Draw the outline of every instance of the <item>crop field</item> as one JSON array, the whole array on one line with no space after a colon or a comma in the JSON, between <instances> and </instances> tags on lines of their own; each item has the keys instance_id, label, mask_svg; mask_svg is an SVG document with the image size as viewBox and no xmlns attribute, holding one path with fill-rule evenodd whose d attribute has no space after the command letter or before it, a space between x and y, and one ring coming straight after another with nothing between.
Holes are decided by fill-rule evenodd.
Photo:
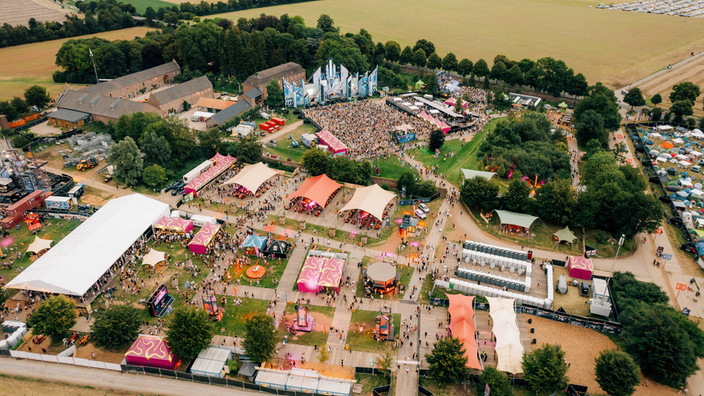
<instances>
[{"instance_id":1,"label":"crop field","mask_svg":"<svg viewBox=\"0 0 704 396\"><path fill-rule=\"evenodd\" d=\"M64 85L53 83L52 78L53 72L58 69L55 64L56 54L61 46L67 39L62 39L11 47L0 48L0 100L10 99L14 96L22 96L24 90L33 85L40 85L45 86L54 98L62 90ZM124 39L131 39L137 36L144 36L146 32L154 29L144 27L126 29L76 37L72 39L95 37L111 40Z\"/></svg>"},{"instance_id":2,"label":"crop field","mask_svg":"<svg viewBox=\"0 0 704 396\"><path fill-rule=\"evenodd\" d=\"M658 107L669 108L671 104L669 99L669 95L672 91L672 86L685 81L689 81L699 86L704 86L704 56L676 68L645 82L639 86L646 98L649 98L658 93L662 96L663 102ZM702 106L701 95L699 100L693 105L694 115L700 117L704 116L704 112Z\"/></svg>"},{"instance_id":3,"label":"crop field","mask_svg":"<svg viewBox=\"0 0 704 396\"><path fill-rule=\"evenodd\" d=\"M345 0L322 0L318 1L227 13L209 17L225 17L235 20L241 17L256 17L263 13L279 16L285 13L302 16L310 26L315 26L319 15L325 13L330 15L343 32L358 32L362 27L371 33L375 42L394 40L405 46L423 38L434 42L440 57L451 51L460 59L466 57L474 61L483 58L491 64L495 55L503 54L512 59L551 57L563 60L578 73L583 73L591 84L600 80L611 87L621 87L687 57L692 51L698 52L704 48L704 18L684 18L596 9L597 1L579 0L520 0L501 2L477 0L447 0L440 2L417 0L359 0L352 3Z\"/></svg>"},{"instance_id":4,"label":"crop field","mask_svg":"<svg viewBox=\"0 0 704 396\"><path fill-rule=\"evenodd\" d=\"M64 22L66 14L76 13L68 8L62 8L61 5L50 0L2 0L3 11L0 15L0 25L7 23L13 26L20 25L28 26L28 22L30 18L34 18L39 22L53 21Z\"/></svg>"}]
</instances>

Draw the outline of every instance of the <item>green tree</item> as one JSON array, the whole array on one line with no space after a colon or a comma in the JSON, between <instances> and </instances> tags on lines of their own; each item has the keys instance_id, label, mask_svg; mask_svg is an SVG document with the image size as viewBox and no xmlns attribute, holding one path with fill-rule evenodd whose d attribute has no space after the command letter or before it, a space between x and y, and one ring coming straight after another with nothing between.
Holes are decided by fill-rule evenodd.
<instances>
[{"instance_id":1,"label":"green tree","mask_svg":"<svg viewBox=\"0 0 704 396\"><path fill-rule=\"evenodd\" d=\"M623 101L631 106L631 110L636 106L644 106L646 103L642 93L640 89L636 87L630 89L624 97Z\"/></svg>"},{"instance_id":2,"label":"green tree","mask_svg":"<svg viewBox=\"0 0 704 396\"><path fill-rule=\"evenodd\" d=\"M378 366L382 371L385 377L391 374L391 368L395 363L395 358L389 351L385 351L377 361Z\"/></svg>"},{"instance_id":3,"label":"green tree","mask_svg":"<svg viewBox=\"0 0 704 396\"><path fill-rule=\"evenodd\" d=\"M272 80L266 87L266 91L267 95L266 101L266 105L273 109L282 108L284 104L283 92L280 87L278 81Z\"/></svg>"},{"instance_id":4,"label":"green tree","mask_svg":"<svg viewBox=\"0 0 704 396\"><path fill-rule=\"evenodd\" d=\"M508 376L504 373L497 370L495 367L487 366L478 377L475 386L475 395L484 395L486 385L489 385L491 396L512 396L513 393Z\"/></svg>"},{"instance_id":5,"label":"green tree","mask_svg":"<svg viewBox=\"0 0 704 396\"><path fill-rule=\"evenodd\" d=\"M457 338L453 337L438 340L434 345L435 347L430 354L425 355L427 361L429 365L429 377L438 382L444 384L451 384L463 381L469 377L469 370L467 366L467 358L464 354L466 350Z\"/></svg>"},{"instance_id":6,"label":"green tree","mask_svg":"<svg viewBox=\"0 0 704 396\"><path fill-rule=\"evenodd\" d=\"M494 64L491 70L490 77L495 80L499 80L502 81L504 80L507 73L507 70L505 65L503 62L499 61Z\"/></svg>"},{"instance_id":7,"label":"green tree","mask_svg":"<svg viewBox=\"0 0 704 396\"><path fill-rule=\"evenodd\" d=\"M145 154L145 159L147 163L160 164L163 168L169 165L171 158L171 148L167 140L164 136L158 136L156 132L152 130L148 130L144 132L141 143L141 149Z\"/></svg>"},{"instance_id":8,"label":"green tree","mask_svg":"<svg viewBox=\"0 0 704 396\"><path fill-rule=\"evenodd\" d=\"M422 79L425 83L425 92L427 92L431 94L435 94L439 88L437 76L435 73L428 73L422 77Z\"/></svg>"},{"instance_id":9,"label":"green tree","mask_svg":"<svg viewBox=\"0 0 704 396\"><path fill-rule=\"evenodd\" d=\"M405 187L406 194L410 196L411 195L415 194L416 190L416 183L417 185L416 179L414 173L410 172L405 172L400 175L397 182L398 188L401 191L403 191L402 188Z\"/></svg>"},{"instance_id":10,"label":"green tree","mask_svg":"<svg viewBox=\"0 0 704 396\"><path fill-rule=\"evenodd\" d=\"M613 91L609 89L601 83L597 83L595 86L591 86L587 95L576 104L574 112L575 120L578 123L582 114L588 110L593 110L599 114L604 120L604 128L608 131L617 131L620 127L621 117L616 97Z\"/></svg>"},{"instance_id":11,"label":"green tree","mask_svg":"<svg viewBox=\"0 0 704 396\"><path fill-rule=\"evenodd\" d=\"M114 166L114 174L117 179L125 183L129 186L137 186L142 177L143 165L143 161L141 157L141 153L134 140L130 137L126 137L125 139L112 146L108 155L108 162Z\"/></svg>"},{"instance_id":12,"label":"green tree","mask_svg":"<svg viewBox=\"0 0 704 396\"><path fill-rule=\"evenodd\" d=\"M241 139L237 147L236 155L239 162L242 162L252 164L256 163L260 161L262 157L262 147L260 142L258 142L256 137L253 133L242 139Z\"/></svg>"},{"instance_id":13,"label":"green tree","mask_svg":"<svg viewBox=\"0 0 704 396\"><path fill-rule=\"evenodd\" d=\"M700 87L691 82L683 82L673 86L673 91L670 93L669 98L672 103L683 100L689 101L693 104L696 100L700 93Z\"/></svg>"},{"instance_id":14,"label":"green tree","mask_svg":"<svg viewBox=\"0 0 704 396\"><path fill-rule=\"evenodd\" d=\"M506 72L505 79L506 82L511 85L521 85L523 80L523 73L519 67L518 65L514 65L513 67Z\"/></svg>"},{"instance_id":15,"label":"green tree","mask_svg":"<svg viewBox=\"0 0 704 396\"><path fill-rule=\"evenodd\" d=\"M495 184L483 177L477 177L465 180L460 190L460 198L463 203L470 208L479 208L487 210L492 210L498 207L498 197L499 187Z\"/></svg>"},{"instance_id":16,"label":"green tree","mask_svg":"<svg viewBox=\"0 0 704 396\"><path fill-rule=\"evenodd\" d=\"M321 14L317 21L317 28L323 32L323 33L334 32L338 32L339 30L334 25L334 21L329 15L325 14Z\"/></svg>"},{"instance_id":17,"label":"green tree","mask_svg":"<svg viewBox=\"0 0 704 396\"><path fill-rule=\"evenodd\" d=\"M693 114L693 102L686 100L679 100L674 102L673 102L670 108L670 112L674 114L675 118L674 122L681 123L684 116L685 117Z\"/></svg>"},{"instance_id":18,"label":"green tree","mask_svg":"<svg viewBox=\"0 0 704 396\"><path fill-rule=\"evenodd\" d=\"M428 147L429 151L433 154L444 145L445 141L445 135L443 131L439 129L436 129L431 132L429 139Z\"/></svg>"},{"instance_id":19,"label":"green tree","mask_svg":"<svg viewBox=\"0 0 704 396\"><path fill-rule=\"evenodd\" d=\"M205 310L199 309L189 306L183 306L175 309L166 332L166 339L171 350L178 356L186 361L195 359L201 351L209 346L215 333L215 327Z\"/></svg>"},{"instance_id":20,"label":"green tree","mask_svg":"<svg viewBox=\"0 0 704 396\"><path fill-rule=\"evenodd\" d=\"M523 356L522 366L525 380L528 382L530 388L536 393L545 395L561 391L565 389L568 381L566 374L568 367L564 363L565 352L559 346L548 344L544 344L541 348L535 349L530 353L525 353Z\"/></svg>"},{"instance_id":21,"label":"green tree","mask_svg":"<svg viewBox=\"0 0 704 396\"><path fill-rule=\"evenodd\" d=\"M527 183L519 179L515 179L509 185L508 192L504 197L504 201L508 210L521 213L531 213L532 201L530 198L530 188Z\"/></svg>"},{"instance_id":22,"label":"green tree","mask_svg":"<svg viewBox=\"0 0 704 396\"><path fill-rule=\"evenodd\" d=\"M247 353L248 357L257 363L265 363L273 356L278 340L278 334L274 326L274 322L271 316L259 313L245 321L245 332L243 346Z\"/></svg>"},{"instance_id":23,"label":"green tree","mask_svg":"<svg viewBox=\"0 0 704 396\"><path fill-rule=\"evenodd\" d=\"M486 77L490 75L490 70L486 61L482 59L479 59L474 65L472 70L475 75L481 77Z\"/></svg>"},{"instance_id":24,"label":"green tree","mask_svg":"<svg viewBox=\"0 0 704 396\"><path fill-rule=\"evenodd\" d=\"M393 41L387 41L385 44L385 49L386 53L385 58L391 62L395 62L399 61L401 54L401 47L397 42Z\"/></svg>"},{"instance_id":25,"label":"green tree","mask_svg":"<svg viewBox=\"0 0 704 396\"><path fill-rule=\"evenodd\" d=\"M409 65L413 64L413 58L414 54L410 46L406 46L401 53L399 61L400 64L405 65Z\"/></svg>"},{"instance_id":26,"label":"green tree","mask_svg":"<svg viewBox=\"0 0 704 396\"><path fill-rule=\"evenodd\" d=\"M579 120L575 125L575 135L578 143L583 146L586 146L587 142L593 139L599 141L604 148L608 148L608 133L604 128L604 121L601 115L593 110L587 110L581 115Z\"/></svg>"},{"instance_id":27,"label":"green tree","mask_svg":"<svg viewBox=\"0 0 704 396\"><path fill-rule=\"evenodd\" d=\"M456 55L451 52L447 54L446 55L442 61L442 68L447 71L457 71L458 65L458 61Z\"/></svg>"},{"instance_id":28,"label":"green tree","mask_svg":"<svg viewBox=\"0 0 704 396\"><path fill-rule=\"evenodd\" d=\"M154 188L161 187L167 182L166 170L157 164L154 164L143 169L143 182L150 187Z\"/></svg>"},{"instance_id":29,"label":"green tree","mask_svg":"<svg viewBox=\"0 0 704 396\"><path fill-rule=\"evenodd\" d=\"M569 224L573 216L577 203L577 198L570 179L560 179L546 184L536 192L536 209L542 220L559 224Z\"/></svg>"},{"instance_id":30,"label":"green tree","mask_svg":"<svg viewBox=\"0 0 704 396\"><path fill-rule=\"evenodd\" d=\"M433 52L429 56L427 60L427 67L433 70L441 68L443 64L442 60L437 53Z\"/></svg>"},{"instance_id":31,"label":"green tree","mask_svg":"<svg viewBox=\"0 0 704 396\"><path fill-rule=\"evenodd\" d=\"M425 54L431 54L435 52L436 52L435 46L434 43L424 39L419 39L415 44L413 48L414 53L416 50L421 49L423 50Z\"/></svg>"},{"instance_id":32,"label":"green tree","mask_svg":"<svg viewBox=\"0 0 704 396\"><path fill-rule=\"evenodd\" d=\"M18 118L19 114L12 104L8 101L0 101L0 115L5 115L8 121L13 121Z\"/></svg>"},{"instance_id":33,"label":"green tree","mask_svg":"<svg viewBox=\"0 0 704 396\"><path fill-rule=\"evenodd\" d=\"M23 99L19 97L14 97L11 101L12 106L13 106L20 115L27 112L28 111L28 107L27 102Z\"/></svg>"},{"instance_id":34,"label":"green tree","mask_svg":"<svg viewBox=\"0 0 704 396\"><path fill-rule=\"evenodd\" d=\"M132 306L122 305L115 305L108 310L98 311L95 315L94 321L91 325L91 333L90 338L93 344L101 348L112 349L116 349L129 346L137 337L141 327L141 323L139 311Z\"/></svg>"},{"instance_id":35,"label":"green tree","mask_svg":"<svg viewBox=\"0 0 704 396\"><path fill-rule=\"evenodd\" d=\"M59 295L45 299L27 320L28 326L32 328L33 334L38 335L42 334L49 336L54 344L60 343L62 339L66 336L68 332L76 323L76 305L73 300L63 295Z\"/></svg>"},{"instance_id":36,"label":"green tree","mask_svg":"<svg viewBox=\"0 0 704 396\"><path fill-rule=\"evenodd\" d=\"M208 130L200 133L199 138L199 146L206 151L207 155L211 156L216 153L224 151L224 143L219 129L215 128L212 128Z\"/></svg>"},{"instance_id":37,"label":"green tree","mask_svg":"<svg viewBox=\"0 0 704 396\"><path fill-rule=\"evenodd\" d=\"M313 148L315 149L310 149L305 152L302 157L302 164L305 169L313 176L317 176L322 174L327 173L331 160L325 151L317 148Z\"/></svg>"},{"instance_id":38,"label":"green tree","mask_svg":"<svg viewBox=\"0 0 704 396\"><path fill-rule=\"evenodd\" d=\"M27 103L31 106L35 106L41 109L45 108L51 102L51 98L44 87L38 85L34 85L26 89L24 93L24 97Z\"/></svg>"},{"instance_id":39,"label":"green tree","mask_svg":"<svg viewBox=\"0 0 704 396\"><path fill-rule=\"evenodd\" d=\"M598 358L595 359L596 363L595 371L596 373L596 379L602 389L610 396L631 396L635 391L634 387L640 383L639 369L634 360L626 353L616 350L607 350L601 352Z\"/></svg>"},{"instance_id":40,"label":"green tree","mask_svg":"<svg viewBox=\"0 0 704 396\"><path fill-rule=\"evenodd\" d=\"M662 103L662 96L659 94L655 94L651 99L651 103L656 106L661 103Z\"/></svg>"},{"instance_id":41,"label":"green tree","mask_svg":"<svg viewBox=\"0 0 704 396\"><path fill-rule=\"evenodd\" d=\"M355 179L356 177L356 184L367 186L371 184L371 177L374 171L372 164L367 160L363 160L357 165Z\"/></svg>"},{"instance_id":42,"label":"green tree","mask_svg":"<svg viewBox=\"0 0 704 396\"><path fill-rule=\"evenodd\" d=\"M465 58L461 60L457 66L457 71L462 77L466 77L466 76L471 74L473 69L473 65L472 61L466 58Z\"/></svg>"},{"instance_id":43,"label":"green tree","mask_svg":"<svg viewBox=\"0 0 704 396\"><path fill-rule=\"evenodd\" d=\"M413 53L413 64L419 68L424 67L426 66L427 60L425 52L421 49L419 49Z\"/></svg>"}]
</instances>

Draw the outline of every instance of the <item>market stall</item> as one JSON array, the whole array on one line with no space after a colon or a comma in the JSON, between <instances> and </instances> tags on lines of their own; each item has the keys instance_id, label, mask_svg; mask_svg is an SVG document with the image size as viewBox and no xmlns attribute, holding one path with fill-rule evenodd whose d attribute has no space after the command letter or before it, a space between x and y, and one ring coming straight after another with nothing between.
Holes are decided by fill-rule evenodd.
<instances>
[{"instance_id":1,"label":"market stall","mask_svg":"<svg viewBox=\"0 0 704 396\"><path fill-rule=\"evenodd\" d=\"M140 335L125 354L125 362L129 365L152 367L166 369L175 369L180 362L177 356L170 349L163 338L155 336L145 335Z\"/></svg>"},{"instance_id":2,"label":"market stall","mask_svg":"<svg viewBox=\"0 0 704 396\"><path fill-rule=\"evenodd\" d=\"M189 243L189 248L192 253L199 254L206 254L207 248L220 230L220 226L206 223Z\"/></svg>"}]
</instances>

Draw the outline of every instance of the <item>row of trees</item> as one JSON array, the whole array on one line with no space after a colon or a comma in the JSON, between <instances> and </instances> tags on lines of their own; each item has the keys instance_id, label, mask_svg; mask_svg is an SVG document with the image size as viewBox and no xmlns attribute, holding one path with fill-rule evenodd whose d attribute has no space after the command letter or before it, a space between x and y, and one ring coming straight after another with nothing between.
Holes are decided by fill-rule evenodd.
<instances>
[{"instance_id":1,"label":"row of trees","mask_svg":"<svg viewBox=\"0 0 704 396\"><path fill-rule=\"evenodd\" d=\"M324 174L334 180L362 185L366 186L371 184L371 177L373 173L373 168L370 162L366 160L357 163L346 156L339 156L332 158L324 151L317 148L306 150L302 158L302 164L308 171L311 176L316 176Z\"/></svg>"},{"instance_id":2,"label":"row of trees","mask_svg":"<svg viewBox=\"0 0 704 396\"><path fill-rule=\"evenodd\" d=\"M22 115L30 111L30 107L36 106L38 109L46 108L51 101L51 99L44 87L36 85L28 88L24 93L24 98L16 97L9 101L0 101L0 115L5 115L10 122L18 118Z\"/></svg>"}]
</instances>

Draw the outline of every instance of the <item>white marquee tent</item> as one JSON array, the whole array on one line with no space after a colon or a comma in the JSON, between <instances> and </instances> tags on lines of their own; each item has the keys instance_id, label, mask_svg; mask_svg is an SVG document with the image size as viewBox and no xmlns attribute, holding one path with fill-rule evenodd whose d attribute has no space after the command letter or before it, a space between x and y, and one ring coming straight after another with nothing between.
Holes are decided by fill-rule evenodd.
<instances>
[{"instance_id":1,"label":"white marquee tent","mask_svg":"<svg viewBox=\"0 0 704 396\"><path fill-rule=\"evenodd\" d=\"M29 246L27 250L27 252L36 253L38 253L45 249L49 249L51 246L52 240L44 239L37 236L35 236L35 240Z\"/></svg>"},{"instance_id":2,"label":"white marquee tent","mask_svg":"<svg viewBox=\"0 0 704 396\"><path fill-rule=\"evenodd\" d=\"M165 253L163 252L158 251L154 249L151 249L148 254L143 257L143 265L148 265L153 267L157 264L163 261L165 261Z\"/></svg>"},{"instance_id":3,"label":"white marquee tent","mask_svg":"<svg viewBox=\"0 0 704 396\"><path fill-rule=\"evenodd\" d=\"M389 202L397 196L393 193L385 190L383 190L379 185L375 184L371 186L359 188L356 189L352 198L341 210L342 211L359 209L369 213L381 221L383 217L384 210Z\"/></svg>"},{"instance_id":4,"label":"white marquee tent","mask_svg":"<svg viewBox=\"0 0 704 396\"><path fill-rule=\"evenodd\" d=\"M224 183L225 185L236 184L247 188L250 192L255 193L261 185L269 179L278 173L261 162L260 163L245 166L238 174Z\"/></svg>"},{"instance_id":5,"label":"white marquee tent","mask_svg":"<svg viewBox=\"0 0 704 396\"><path fill-rule=\"evenodd\" d=\"M513 308L515 300L511 299L491 297L486 297L490 305L490 315L493 321L493 332L496 338L496 344L495 349L498 361L497 370L517 374L523 372L521 365L522 358L524 350L520 338L520 332L516 323L516 316Z\"/></svg>"},{"instance_id":6,"label":"white marquee tent","mask_svg":"<svg viewBox=\"0 0 704 396\"><path fill-rule=\"evenodd\" d=\"M87 292L95 283L143 233L163 216L169 216L169 205L139 194L134 194L111 200L82 224L10 282L8 288L81 296Z\"/></svg>"}]
</instances>

